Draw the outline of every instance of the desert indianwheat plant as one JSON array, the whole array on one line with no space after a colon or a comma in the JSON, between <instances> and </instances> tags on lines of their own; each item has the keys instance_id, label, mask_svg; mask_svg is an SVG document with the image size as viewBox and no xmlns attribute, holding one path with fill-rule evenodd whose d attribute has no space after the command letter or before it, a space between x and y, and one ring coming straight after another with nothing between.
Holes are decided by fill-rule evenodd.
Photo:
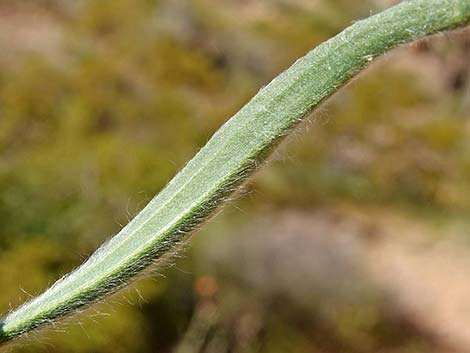
<instances>
[{"instance_id":1,"label":"desert indianwheat plant","mask_svg":"<svg viewBox=\"0 0 470 353\"><path fill-rule=\"evenodd\" d=\"M44 293L12 311L0 321L0 342L4 343L21 336L36 328L65 316L114 292L130 282L156 261L177 251L180 244L192 234L202 222L215 213L229 197L260 165L280 140L319 104L343 86L376 58L394 47L437 32L462 27L470 23L470 0L409 0L369 18L355 23L333 38L322 44L299 60L265 87L234 116L216 132L212 138L186 166L137 216L114 237L100 248L78 269L58 281Z\"/></svg>"}]
</instances>

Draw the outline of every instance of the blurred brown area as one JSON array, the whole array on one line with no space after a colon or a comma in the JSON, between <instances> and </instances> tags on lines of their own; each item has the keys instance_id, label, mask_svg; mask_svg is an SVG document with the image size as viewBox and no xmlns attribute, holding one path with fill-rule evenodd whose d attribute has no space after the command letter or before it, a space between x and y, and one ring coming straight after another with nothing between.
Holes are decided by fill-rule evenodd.
<instances>
[{"instance_id":1,"label":"blurred brown area","mask_svg":"<svg viewBox=\"0 0 470 353\"><path fill-rule=\"evenodd\" d=\"M10 352L192 352L407 353L417 352L446 353L470 352L470 244L470 30L438 35L389 53L322 107L278 149L268 165L255 176L239 198L195 237L183 254L148 278L63 324L38 333L9 347ZM300 56L353 22L397 1L319 0L193 0L24 0L18 1L0 0L0 286L0 312L5 312L48 287L55 280L78 265L106 239L119 230L175 174L209 138L211 134L265 84Z\"/></svg>"}]
</instances>

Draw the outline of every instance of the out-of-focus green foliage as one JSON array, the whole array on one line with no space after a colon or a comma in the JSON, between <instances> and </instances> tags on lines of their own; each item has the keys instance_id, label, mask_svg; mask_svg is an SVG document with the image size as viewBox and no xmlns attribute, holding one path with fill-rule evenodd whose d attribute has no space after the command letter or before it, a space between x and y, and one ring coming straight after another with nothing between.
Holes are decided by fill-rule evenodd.
<instances>
[{"instance_id":1,"label":"out-of-focus green foliage","mask_svg":"<svg viewBox=\"0 0 470 353\"><path fill-rule=\"evenodd\" d=\"M60 52L22 52L11 59L0 59L0 286L0 313L47 287L55 279L78 264L157 192L238 107L294 59L376 6L372 1L317 1L314 6L307 1L186 1L117 0L45 1L0 2L0 9L22 13L46 12L45 21L61 28ZM458 55L460 41L442 38L437 43L431 40L425 50L409 49L400 53L408 63L401 65L385 60L316 113L306 130L290 141L270 168L263 170L249 186L250 196L241 206L249 215L231 210L202 235L192 252L202 251L215 237L227 240L226 229L238 229L267 211L285 207L312 209L339 202L407 210L420 214L459 217L470 212L470 151L465 84L454 85L458 72L447 71L447 51ZM359 304L333 300L325 307L322 297L311 299L308 306L268 289L264 291L240 279L228 262L205 260L208 256L193 258L189 251L186 259L177 260L175 268L163 270L168 277L145 281L137 286L145 301L132 291L116 298L123 306L99 306L93 310L113 313L111 318L97 314L98 325L80 317L84 324L67 326L68 335L49 334L51 340L15 348L14 352L168 352L179 344L182 351L200 323L208 321L208 352L226 352L230 346L237 352L374 352L378 347L399 345L400 352L422 352L425 340L406 323L390 317L378 293ZM430 80L413 69L422 61L434 65L429 58L440 58L442 71ZM210 290L216 277L218 300ZM122 297L127 297L137 305L129 306Z\"/></svg>"}]
</instances>

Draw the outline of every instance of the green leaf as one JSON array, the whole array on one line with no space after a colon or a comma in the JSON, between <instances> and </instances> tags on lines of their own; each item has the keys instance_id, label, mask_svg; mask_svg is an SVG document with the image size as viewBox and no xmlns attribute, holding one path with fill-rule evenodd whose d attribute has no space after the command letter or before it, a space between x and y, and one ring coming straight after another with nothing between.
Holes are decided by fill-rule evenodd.
<instances>
[{"instance_id":1,"label":"green leaf","mask_svg":"<svg viewBox=\"0 0 470 353\"><path fill-rule=\"evenodd\" d=\"M218 130L206 145L166 187L125 227L113 238L99 249L79 268L56 283L44 293L8 314L0 325L0 341L9 341L45 324L69 314L114 292L134 279L157 260L177 252L180 244L225 203L233 192L257 169L280 140L318 105L344 85L375 59L390 49L421 37L468 24L470 20L470 0L412 0L407 1L365 20L357 22L330 40L322 44L299 60L265 87L233 117Z\"/></svg>"}]
</instances>

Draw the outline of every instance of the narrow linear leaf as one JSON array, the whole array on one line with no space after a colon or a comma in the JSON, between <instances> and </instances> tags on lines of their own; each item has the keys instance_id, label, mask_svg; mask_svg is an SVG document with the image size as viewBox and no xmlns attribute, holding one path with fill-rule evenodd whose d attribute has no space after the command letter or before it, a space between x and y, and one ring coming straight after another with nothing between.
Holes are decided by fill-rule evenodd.
<instances>
[{"instance_id":1,"label":"narrow linear leaf","mask_svg":"<svg viewBox=\"0 0 470 353\"><path fill-rule=\"evenodd\" d=\"M44 293L9 313L0 323L0 342L5 342L71 313L116 291L138 276L156 260L174 253L178 247L200 224L214 213L227 199L257 168L273 148L290 130L323 101L343 86L377 57L394 47L437 32L464 26L470 22L470 0L409 0L367 19L355 23L339 34L307 54L265 87L233 117L218 130L206 145L138 215L113 238L96 251L90 258L75 271L58 281Z\"/></svg>"}]
</instances>

